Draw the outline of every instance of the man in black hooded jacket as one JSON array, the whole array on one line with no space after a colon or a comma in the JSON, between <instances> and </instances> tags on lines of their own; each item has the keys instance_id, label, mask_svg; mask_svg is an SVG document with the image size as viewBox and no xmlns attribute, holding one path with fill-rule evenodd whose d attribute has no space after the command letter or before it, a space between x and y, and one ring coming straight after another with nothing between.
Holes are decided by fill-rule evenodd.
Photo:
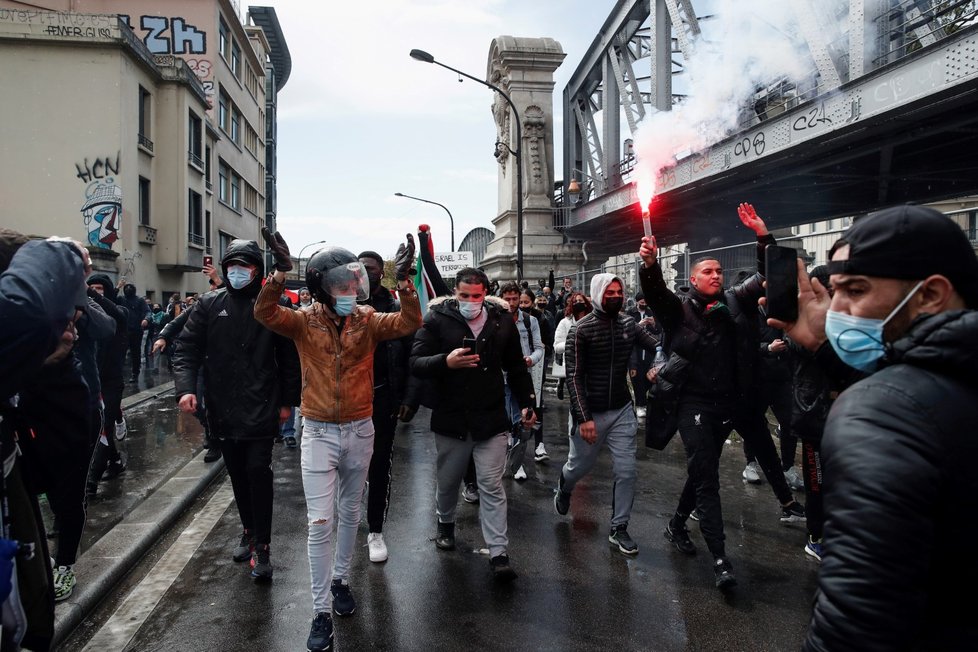
<instances>
[{"instance_id":1,"label":"man in black hooded jacket","mask_svg":"<svg viewBox=\"0 0 978 652\"><path fill-rule=\"evenodd\" d=\"M174 360L175 393L182 411L192 413L197 409L196 393L198 374L204 373L207 416L212 434L218 438L228 471L244 533L231 558L239 562L251 560L253 577L257 580L271 580L273 572L270 556L273 486L271 459L274 439L293 406L299 404L300 378L298 355L291 341L268 330L254 318L254 304L260 290L264 269L262 252L255 241L234 240L229 245L221 264L227 282L224 287L204 294L190 313L185 327L176 341Z\"/></svg>"},{"instance_id":2,"label":"man in black hooded jacket","mask_svg":"<svg viewBox=\"0 0 978 652\"><path fill-rule=\"evenodd\" d=\"M812 352L829 345L843 362L870 375L842 392L828 413L822 445L826 520L818 592L805 650L978 650L978 622L974 617L975 599L966 591L978 583L978 567L970 561L978 534L978 476L973 469L978 450L975 426L978 422L978 259L962 230L947 217L929 208L902 205L857 220L828 264L833 293L830 300L823 286L799 271L799 320L794 324L771 322Z\"/></svg>"}]
</instances>

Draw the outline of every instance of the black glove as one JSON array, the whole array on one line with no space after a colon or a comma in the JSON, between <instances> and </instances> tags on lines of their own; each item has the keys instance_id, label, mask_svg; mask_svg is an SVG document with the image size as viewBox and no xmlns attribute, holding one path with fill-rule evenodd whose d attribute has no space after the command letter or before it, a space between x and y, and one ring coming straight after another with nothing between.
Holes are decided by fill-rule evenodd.
<instances>
[{"instance_id":1,"label":"black glove","mask_svg":"<svg viewBox=\"0 0 978 652\"><path fill-rule=\"evenodd\" d=\"M288 246L281 235L277 230L273 235L267 227L262 227L261 233L275 260L275 269L284 272L292 271L293 267Z\"/></svg>"},{"instance_id":2,"label":"black glove","mask_svg":"<svg viewBox=\"0 0 978 652\"><path fill-rule=\"evenodd\" d=\"M401 244L398 249L394 259L394 263L395 277L397 281L403 281L414 275L416 271L413 267L415 260L415 245L413 236L409 232L406 236L407 240L407 244Z\"/></svg>"}]
</instances>

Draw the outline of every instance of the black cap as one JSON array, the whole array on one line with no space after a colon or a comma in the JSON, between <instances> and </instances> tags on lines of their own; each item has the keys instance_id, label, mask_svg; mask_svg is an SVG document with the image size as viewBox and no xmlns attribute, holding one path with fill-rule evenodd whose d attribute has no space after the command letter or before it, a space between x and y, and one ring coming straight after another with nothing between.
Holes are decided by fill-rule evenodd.
<instances>
[{"instance_id":1,"label":"black cap","mask_svg":"<svg viewBox=\"0 0 978 652\"><path fill-rule=\"evenodd\" d=\"M857 221L842 237L849 246L849 260L829 262L828 269L830 274L862 275L894 279L921 280L931 275L937 274L946 276L970 308L978 308L978 257L960 226L943 214L931 208L907 205L885 209Z\"/></svg>"},{"instance_id":2,"label":"black cap","mask_svg":"<svg viewBox=\"0 0 978 652\"><path fill-rule=\"evenodd\" d=\"M368 250L362 252L358 255L358 259L369 258L375 259L383 270L384 267L384 259L377 253L373 251Z\"/></svg>"}]
</instances>

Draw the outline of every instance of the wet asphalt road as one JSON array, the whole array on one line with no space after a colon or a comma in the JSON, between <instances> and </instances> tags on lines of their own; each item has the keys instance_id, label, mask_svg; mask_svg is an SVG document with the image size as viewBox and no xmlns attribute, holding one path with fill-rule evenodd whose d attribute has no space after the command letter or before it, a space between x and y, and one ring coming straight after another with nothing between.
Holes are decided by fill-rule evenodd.
<instances>
[{"instance_id":1,"label":"wet asphalt road","mask_svg":"<svg viewBox=\"0 0 978 652\"><path fill-rule=\"evenodd\" d=\"M714 588L709 555L694 523L690 523L699 554L689 558L672 549L661 534L685 478L684 457L677 437L663 453L640 448L638 491L629 530L641 548L638 557L628 559L607 543L612 481L609 458L603 453L594 472L575 488L570 515L560 518L552 507L553 485L569 448L564 435L567 403L549 395L544 435L552 460L535 465L528 453L528 481L503 480L509 499L510 556L520 576L511 586L496 586L490 578L475 506L459 502L456 552L441 552L434 547L434 436L427 430L428 412L422 410L410 425L402 426L395 443L392 500L385 534L391 557L384 565L369 562L366 549L366 523L362 522L350 581L359 606L354 617L335 619L338 650L587 650L606 648L629 650L797 650L806 632L818 566L804 555L805 525L781 525L777 503L768 485L746 485L740 480L744 459L739 442L725 447L721 479L727 547L740 584L729 596ZM306 552L306 521L298 452L277 445L274 452L275 498L272 549L275 578L271 585L254 585L246 566L229 559L241 529L233 503L208 535L126 650L304 650L312 613ZM132 411L128 476L103 485L102 509L138 499L157 474L168 474L199 449L199 425L177 412L171 397ZM78 650L112 608L93 616L62 649Z\"/></svg>"}]
</instances>

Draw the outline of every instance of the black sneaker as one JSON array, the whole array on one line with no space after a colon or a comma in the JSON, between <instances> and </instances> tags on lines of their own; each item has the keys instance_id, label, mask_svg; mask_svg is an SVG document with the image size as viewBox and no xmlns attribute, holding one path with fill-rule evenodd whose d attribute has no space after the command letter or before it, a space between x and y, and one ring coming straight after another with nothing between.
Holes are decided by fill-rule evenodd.
<instances>
[{"instance_id":1,"label":"black sneaker","mask_svg":"<svg viewBox=\"0 0 978 652\"><path fill-rule=\"evenodd\" d=\"M286 447L292 449L296 448L299 445L295 436L288 436L284 438L284 442Z\"/></svg>"},{"instance_id":2,"label":"black sneaker","mask_svg":"<svg viewBox=\"0 0 978 652\"><path fill-rule=\"evenodd\" d=\"M442 550L455 550L455 539L454 535L455 523L444 523L438 522L438 531L435 540L436 547Z\"/></svg>"},{"instance_id":3,"label":"black sneaker","mask_svg":"<svg viewBox=\"0 0 978 652\"><path fill-rule=\"evenodd\" d=\"M339 616L350 616L354 614L356 610L356 603L353 597L348 581L336 578L332 581L330 589L333 598L332 605L333 612Z\"/></svg>"},{"instance_id":4,"label":"black sneaker","mask_svg":"<svg viewBox=\"0 0 978 652\"><path fill-rule=\"evenodd\" d=\"M562 472L559 476L557 488L554 495L554 506L557 513L562 516L567 514L570 507L571 493L563 491L563 486L564 484Z\"/></svg>"},{"instance_id":5,"label":"black sneaker","mask_svg":"<svg viewBox=\"0 0 978 652\"><path fill-rule=\"evenodd\" d=\"M307 650L310 652L327 652L333 650L333 625L330 614L321 611L314 617L307 642Z\"/></svg>"},{"instance_id":6,"label":"black sneaker","mask_svg":"<svg viewBox=\"0 0 978 652\"><path fill-rule=\"evenodd\" d=\"M233 562L244 562L252 559L255 549L255 544L253 536L246 530L244 530L239 544L235 549L232 556Z\"/></svg>"},{"instance_id":7,"label":"black sneaker","mask_svg":"<svg viewBox=\"0 0 978 652\"><path fill-rule=\"evenodd\" d=\"M517 574L511 566L507 555L503 554L491 558L489 564L495 580L499 582L509 582L517 578Z\"/></svg>"},{"instance_id":8,"label":"black sneaker","mask_svg":"<svg viewBox=\"0 0 978 652\"><path fill-rule=\"evenodd\" d=\"M781 508L781 514L780 521L783 523L806 522L806 515L804 507L796 501L794 501L788 505Z\"/></svg>"},{"instance_id":9,"label":"black sneaker","mask_svg":"<svg viewBox=\"0 0 978 652\"><path fill-rule=\"evenodd\" d=\"M207 450L204 456L204 463L210 463L214 462L218 460L222 457L222 453L220 448L216 446L213 446Z\"/></svg>"},{"instance_id":10,"label":"black sneaker","mask_svg":"<svg viewBox=\"0 0 978 652\"><path fill-rule=\"evenodd\" d=\"M696 548L689 536L689 529L684 525L675 526L671 520L667 525L664 532L665 538L674 544L677 549L681 552L688 555L696 555Z\"/></svg>"},{"instance_id":11,"label":"black sneaker","mask_svg":"<svg viewBox=\"0 0 978 652\"><path fill-rule=\"evenodd\" d=\"M617 545L620 552L629 555L634 555L638 554L638 546L627 532L627 523L612 527L609 536L609 542Z\"/></svg>"},{"instance_id":12,"label":"black sneaker","mask_svg":"<svg viewBox=\"0 0 978 652\"><path fill-rule=\"evenodd\" d=\"M120 453L117 459L109 462L106 468L104 477L107 479L112 479L117 477L126 471L127 465L124 457Z\"/></svg>"},{"instance_id":13,"label":"black sneaker","mask_svg":"<svg viewBox=\"0 0 978 652\"><path fill-rule=\"evenodd\" d=\"M477 485L474 483L467 483L463 485L462 493L462 497L465 502L471 504L478 504L480 501L480 497Z\"/></svg>"},{"instance_id":14,"label":"black sneaker","mask_svg":"<svg viewBox=\"0 0 978 652\"><path fill-rule=\"evenodd\" d=\"M715 586L722 591L736 586L737 582L736 577L734 576L730 562L722 558L717 558L714 563L715 581Z\"/></svg>"},{"instance_id":15,"label":"black sneaker","mask_svg":"<svg viewBox=\"0 0 978 652\"><path fill-rule=\"evenodd\" d=\"M270 581L273 576L273 568L270 559L270 547L266 544L256 545L252 556L251 575L256 581Z\"/></svg>"}]
</instances>

